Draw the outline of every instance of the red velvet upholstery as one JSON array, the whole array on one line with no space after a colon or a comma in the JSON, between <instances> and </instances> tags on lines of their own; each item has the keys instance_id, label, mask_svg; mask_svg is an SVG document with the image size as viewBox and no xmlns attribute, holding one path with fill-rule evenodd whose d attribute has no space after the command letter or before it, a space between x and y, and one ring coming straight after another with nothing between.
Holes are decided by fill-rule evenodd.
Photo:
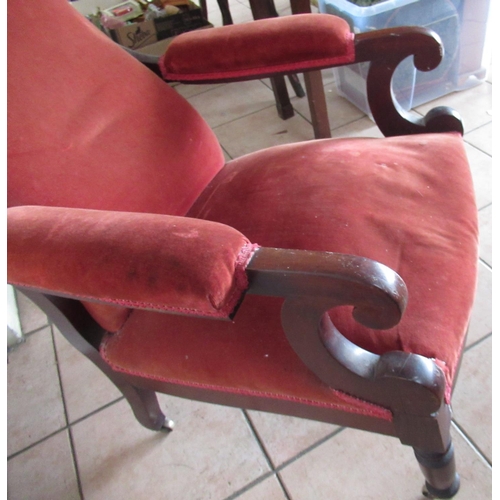
<instances>
[{"instance_id":1,"label":"red velvet upholstery","mask_svg":"<svg viewBox=\"0 0 500 500\"><path fill-rule=\"evenodd\" d=\"M247 296L237 313L234 323L191 318L141 311L134 311L118 334L110 335L101 348L101 355L115 370L182 385L209 389L245 395L256 395L267 398L301 402L389 420L393 417L389 411L334 390L323 383L303 364L290 346L281 328L280 315L281 300L267 297Z\"/></svg>"},{"instance_id":2,"label":"red velvet upholstery","mask_svg":"<svg viewBox=\"0 0 500 500\"><path fill-rule=\"evenodd\" d=\"M224 164L224 158L215 135L191 106L172 89L126 53L84 18L65 0L44 0L40 7L35 0L9 1L8 16L8 151L9 159L8 182L8 205L44 205L184 215L205 186Z\"/></svg>"},{"instance_id":3,"label":"red velvet upholstery","mask_svg":"<svg viewBox=\"0 0 500 500\"><path fill-rule=\"evenodd\" d=\"M305 367L287 343L279 321L280 300L247 296L232 323L134 309L130 314L127 307L154 303L162 309L195 308L206 314L219 310L229 311L239 252L247 240L265 246L343 252L373 258L396 270L408 284L409 304L402 324L387 332L375 332L355 324L346 310L332 312L333 321L345 335L359 345L379 354L396 348L437 358L446 371L449 387L454 376L472 302L472 284L475 279L477 235L472 185L460 137L451 134L377 140L332 140L284 146L249 155L226 164L214 134L195 111L167 85L124 53L62 0L20 0L9 2L9 206L32 205L62 208L55 220L46 210L18 209L9 257L18 279L27 285L125 303L126 307L103 304L85 304L102 326L113 332L101 346L102 357L117 370L185 385L292 400L390 419L390 412L330 389ZM189 219L185 224L205 235L204 244L191 248L193 241L174 234L172 216L187 216L225 224L221 227ZM131 257L140 261L140 287L127 290ZM197 281L191 290L181 274L187 262ZM173 254L183 260L182 268L162 260ZM161 283L175 282L159 290L149 279L152 275ZM203 294L216 294L217 307L207 303ZM213 61L225 61L223 53L211 55ZM95 213L77 212L66 208L94 209ZM290 55L287 36L281 54ZM337 56L350 55L342 37L343 48ZM176 64L185 57L169 52ZM232 71L245 65L235 60ZM109 275L104 266L106 260L112 266ZM206 269L223 271L202 275Z\"/></svg>"},{"instance_id":4,"label":"red velvet upholstery","mask_svg":"<svg viewBox=\"0 0 500 500\"><path fill-rule=\"evenodd\" d=\"M33 287L42 291L51 291L81 299L94 300L128 307L160 310L181 314L214 317L228 317L240 301L248 285L245 268L252 254L253 246L238 231L220 224L189 218L162 215L46 207L11 207L8 214L9 256L8 281L16 285Z\"/></svg>"},{"instance_id":5,"label":"red velvet upholstery","mask_svg":"<svg viewBox=\"0 0 500 500\"><path fill-rule=\"evenodd\" d=\"M327 140L277 147L243 157L228 163L199 198L188 215L225 223L240 230L252 240L264 246L338 252L365 256L386 264L403 277L409 289L409 303L401 324L387 332L366 329L352 319L349 307L330 312L334 323L346 337L361 347L379 354L393 350L412 352L437 359L447 377L449 394L465 335L473 298L477 256L476 212L471 179L461 137L455 134L415 136L380 140L370 139ZM279 322L280 301L246 297L233 324L202 325L200 321L135 311L120 334L109 339L103 351L105 358L118 369L134 373L148 373L161 379L266 393L287 397L323 401L328 389L317 381L313 384L286 341ZM149 346L144 344L140 326L146 324L152 341ZM242 381L237 378L243 365L246 373ZM164 345L166 350L153 350L151 345Z\"/></svg>"},{"instance_id":6,"label":"red velvet upholstery","mask_svg":"<svg viewBox=\"0 0 500 500\"><path fill-rule=\"evenodd\" d=\"M396 271L404 279L409 291L409 302L401 323L390 331L368 330L352 320L349 310L331 312L333 321L342 333L359 346L378 354L392 350L401 350L439 359L446 365L445 372L450 384L457 366L472 304L477 262L477 214L471 176L461 137L457 134L435 134L393 138L328 140L284 146L263 151L234 160L225 167L196 202L189 215L227 224L238 229L251 240L263 246L330 251L358 255L381 262Z\"/></svg>"},{"instance_id":7,"label":"red velvet upholstery","mask_svg":"<svg viewBox=\"0 0 500 500\"><path fill-rule=\"evenodd\" d=\"M226 26L213 30L202 30L185 33L177 37L169 46L160 63L162 74L166 80L191 82L225 80L267 76L280 72L298 72L329 67L339 64L354 62L354 45L353 36L346 21L335 16L323 14L308 14L262 20L243 24Z\"/></svg>"}]
</instances>

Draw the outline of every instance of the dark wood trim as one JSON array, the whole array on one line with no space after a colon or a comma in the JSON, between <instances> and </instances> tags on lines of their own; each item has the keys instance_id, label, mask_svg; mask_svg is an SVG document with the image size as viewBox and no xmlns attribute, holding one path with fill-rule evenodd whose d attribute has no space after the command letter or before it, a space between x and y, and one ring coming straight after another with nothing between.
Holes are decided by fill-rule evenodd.
<instances>
[{"instance_id":1,"label":"dark wood trim","mask_svg":"<svg viewBox=\"0 0 500 500\"><path fill-rule=\"evenodd\" d=\"M431 360L419 355L397 351L389 352L380 356L362 349L345 338L332 323L327 311L340 305L353 305L353 318L371 328L389 328L399 323L406 304L407 292L404 283L398 275L379 263L360 257L339 254L262 248L258 250L247 268L250 284L249 293L285 297L282 313L282 325L291 346L308 368L329 386L391 410L393 414L398 436L405 443L424 450L441 451L449 443L443 435L439 412L443 415L448 411L443 408L445 377L440 368Z\"/></svg>"},{"instance_id":2,"label":"dark wood trim","mask_svg":"<svg viewBox=\"0 0 500 500\"><path fill-rule=\"evenodd\" d=\"M367 97L371 113L377 125L385 136L406 135L430 132L457 132L463 135L463 126L460 116L453 109L446 107L437 107L428 112L423 118L414 113L405 110L395 101L391 88L392 77L399 63L409 56L414 56L414 63L416 68L421 71L429 71L437 67L442 60L443 50L440 40L435 33L426 28L416 27L397 27L359 34L355 36L355 49L356 57L355 62L371 62L367 78Z\"/></svg>"},{"instance_id":3,"label":"dark wood trim","mask_svg":"<svg viewBox=\"0 0 500 500\"><path fill-rule=\"evenodd\" d=\"M99 351L100 343L106 334L105 330L96 323L80 302L76 300L45 294L21 287L15 287L43 310L69 343L84 355L98 367L118 389L122 393L129 403L137 420L145 427L152 430L161 430L170 423L160 409L156 395L153 391L132 385L119 373L113 370L101 357Z\"/></svg>"}]
</instances>

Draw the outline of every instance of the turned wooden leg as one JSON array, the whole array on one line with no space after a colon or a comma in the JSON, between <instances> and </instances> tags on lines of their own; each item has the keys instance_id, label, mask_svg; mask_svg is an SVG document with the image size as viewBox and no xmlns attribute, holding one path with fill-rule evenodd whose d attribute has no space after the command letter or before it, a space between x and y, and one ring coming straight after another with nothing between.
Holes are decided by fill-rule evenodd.
<instances>
[{"instance_id":1,"label":"turned wooden leg","mask_svg":"<svg viewBox=\"0 0 500 500\"><path fill-rule=\"evenodd\" d=\"M458 492L460 484L460 480L455 468L454 448L451 442L446 452L442 453L433 453L414 449L415 455L419 463L421 469L425 477L426 481L423 493L427 498L444 499L450 499Z\"/></svg>"}]
</instances>

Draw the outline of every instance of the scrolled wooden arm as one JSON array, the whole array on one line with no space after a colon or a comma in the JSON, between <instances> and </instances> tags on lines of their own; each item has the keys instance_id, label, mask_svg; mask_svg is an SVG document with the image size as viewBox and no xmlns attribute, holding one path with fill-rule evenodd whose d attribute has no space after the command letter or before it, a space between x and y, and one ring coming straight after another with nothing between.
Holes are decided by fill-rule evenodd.
<instances>
[{"instance_id":1,"label":"scrolled wooden arm","mask_svg":"<svg viewBox=\"0 0 500 500\"><path fill-rule=\"evenodd\" d=\"M331 387L391 409L396 414L428 415L439 410L442 404L445 388L445 376L433 361L419 355L397 351L387 353L380 356L362 349L348 340L335 328L327 312L334 307L348 304L354 306L353 315L357 321L371 328L385 329L396 325L402 317L407 301L407 289L402 279L393 271L380 263L361 257L332 253L260 248L247 268L250 285L247 293L284 297L281 322L289 343L302 360L320 379ZM405 398L396 399L394 394L407 394Z\"/></svg>"},{"instance_id":2,"label":"scrolled wooden arm","mask_svg":"<svg viewBox=\"0 0 500 500\"><path fill-rule=\"evenodd\" d=\"M406 26L384 29L355 35L355 44L356 62L371 62L367 78L367 98L372 115L377 125L385 136L403 135L433 132L457 132L463 135L463 126L460 116L453 109L446 107L438 107L431 110L423 118L402 108L395 99L391 87L391 80L398 65L407 57L414 56L414 63L416 68L421 71L429 71L437 67L443 58L443 49L441 41L437 34L427 28Z\"/></svg>"},{"instance_id":3,"label":"scrolled wooden arm","mask_svg":"<svg viewBox=\"0 0 500 500\"><path fill-rule=\"evenodd\" d=\"M401 278L393 271L386 266L372 260L357 256L324 252L302 251L267 248L260 248L246 269L250 284L248 293L287 297L313 297L328 301L333 305L355 305L354 314L355 319L366 326L379 329L390 328L398 323L406 306L407 298L406 286Z\"/></svg>"}]
</instances>

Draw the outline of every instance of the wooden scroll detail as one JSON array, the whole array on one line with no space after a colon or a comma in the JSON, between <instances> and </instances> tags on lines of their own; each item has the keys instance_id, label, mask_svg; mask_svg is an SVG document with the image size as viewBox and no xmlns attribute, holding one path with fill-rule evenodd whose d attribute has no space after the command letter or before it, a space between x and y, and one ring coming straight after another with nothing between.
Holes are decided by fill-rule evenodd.
<instances>
[{"instance_id":1,"label":"wooden scroll detail","mask_svg":"<svg viewBox=\"0 0 500 500\"><path fill-rule=\"evenodd\" d=\"M449 107L437 107L428 112L424 118L405 110L395 100L391 87L391 81L394 73L399 63L409 56L413 56L415 67L421 71L429 71L437 67L442 60L443 50L441 40L437 34L426 28L405 26L374 31L356 35L355 42L356 62L371 62L367 78L367 97L372 115L377 125L385 136L404 135L433 132L457 132L463 135L463 127L461 119L458 113Z\"/></svg>"},{"instance_id":2,"label":"wooden scroll detail","mask_svg":"<svg viewBox=\"0 0 500 500\"><path fill-rule=\"evenodd\" d=\"M397 428L399 419L405 420L401 425L406 430L408 418L420 420L442 410L446 379L440 368L431 360L419 355L397 351L389 352L380 356L362 349L345 338L333 325L326 311L338 306L353 305L353 317L360 323L371 328L386 329L398 324L406 305L407 291L404 282L395 272L383 265L365 258L341 254L260 248L247 268L250 284L248 293L285 297L282 313L282 326L292 347L308 368L330 387L390 409L393 413ZM426 436L399 436L408 444L425 448ZM437 432L440 425L434 425ZM443 441L443 448L449 444Z\"/></svg>"}]
</instances>

